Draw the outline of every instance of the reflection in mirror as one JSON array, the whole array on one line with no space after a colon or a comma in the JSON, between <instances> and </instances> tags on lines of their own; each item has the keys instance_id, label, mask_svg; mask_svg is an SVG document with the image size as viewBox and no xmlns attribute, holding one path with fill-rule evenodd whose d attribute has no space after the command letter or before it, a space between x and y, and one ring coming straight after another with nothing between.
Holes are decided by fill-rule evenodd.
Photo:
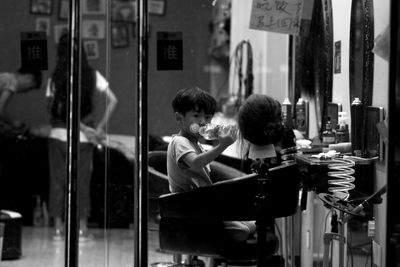
<instances>
[{"instance_id":1,"label":"reflection in mirror","mask_svg":"<svg viewBox=\"0 0 400 267\"><path fill-rule=\"evenodd\" d=\"M373 54L372 52L374 36L373 13L373 4L372 0L353 0L351 11L350 34L350 60L349 64L350 90L350 105L355 97L359 98L364 105L368 106L372 104L373 70Z\"/></svg>"},{"instance_id":2,"label":"reflection in mirror","mask_svg":"<svg viewBox=\"0 0 400 267\"><path fill-rule=\"evenodd\" d=\"M327 107L332 98L332 90L333 42L332 9L330 0L316 0L314 3L312 19L309 32L296 37L296 48L295 55L296 59L295 68L295 96L296 100L300 97L304 98L315 103L315 114L317 130L321 135L327 111Z\"/></svg>"}]
</instances>

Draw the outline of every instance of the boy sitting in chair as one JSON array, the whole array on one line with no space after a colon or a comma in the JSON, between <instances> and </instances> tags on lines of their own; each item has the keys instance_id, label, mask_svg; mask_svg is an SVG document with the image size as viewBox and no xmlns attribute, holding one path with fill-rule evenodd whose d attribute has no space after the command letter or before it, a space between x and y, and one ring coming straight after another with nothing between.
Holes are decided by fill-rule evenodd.
<instances>
[{"instance_id":1,"label":"boy sitting in chair","mask_svg":"<svg viewBox=\"0 0 400 267\"><path fill-rule=\"evenodd\" d=\"M170 192L181 192L191 190L195 188L212 185L214 180L213 171L213 167L217 166L214 160L229 146L235 142L237 134L237 127L230 127L219 132L218 140L218 144L206 152L200 145L199 140L202 136L197 132L192 130L194 125L202 126L210 122L216 110L216 100L208 93L196 87L179 90L172 103L172 105L176 120L180 129L178 134L174 135L168 147L167 166ZM224 225L228 235L233 240L239 242L247 240L256 230L255 221L225 221ZM242 176L244 174L236 170L232 172L231 178Z\"/></svg>"}]
</instances>

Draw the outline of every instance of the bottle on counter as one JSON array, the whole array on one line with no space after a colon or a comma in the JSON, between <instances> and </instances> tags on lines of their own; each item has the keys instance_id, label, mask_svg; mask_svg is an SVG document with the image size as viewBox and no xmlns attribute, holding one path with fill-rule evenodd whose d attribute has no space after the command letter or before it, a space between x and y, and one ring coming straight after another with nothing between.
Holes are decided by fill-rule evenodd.
<instances>
[{"instance_id":1,"label":"bottle on counter","mask_svg":"<svg viewBox=\"0 0 400 267\"><path fill-rule=\"evenodd\" d=\"M346 119L347 121L346 112L339 112L338 126L336 132L336 143L346 143L350 141L348 123L347 125Z\"/></svg>"},{"instance_id":2,"label":"bottle on counter","mask_svg":"<svg viewBox=\"0 0 400 267\"><path fill-rule=\"evenodd\" d=\"M292 115L292 105L289 99L289 98L286 97L282 103L281 107L282 111L282 118L284 125L288 128L293 128Z\"/></svg>"},{"instance_id":3,"label":"bottle on counter","mask_svg":"<svg viewBox=\"0 0 400 267\"><path fill-rule=\"evenodd\" d=\"M328 118L328 120L325 126L325 129L322 134L322 145L325 147L329 147L330 144L334 144L336 142L336 138L335 133L332 128L332 124L330 120L330 118Z\"/></svg>"},{"instance_id":4,"label":"bottle on counter","mask_svg":"<svg viewBox=\"0 0 400 267\"><path fill-rule=\"evenodd\" d=\"M363 156L364 134L363 127L364 115L364 106L362 102L361 102L359 98L355 98L351 105L351 140L350 140L352 144L352 154L355 156L361 157Z\"/></svg>"},{"instance_id":5,"label":"bottle on counter","mask_svg":"<svg viewBox=\"0 0 400 267\"><path fill-rule=\"evenodd\" d=\"M303 136L303 137L307 139L308 137L308 102L305 101L301 98L299 98L297 103L296 104L296 128Z\"/></svg>"}]
</instances>

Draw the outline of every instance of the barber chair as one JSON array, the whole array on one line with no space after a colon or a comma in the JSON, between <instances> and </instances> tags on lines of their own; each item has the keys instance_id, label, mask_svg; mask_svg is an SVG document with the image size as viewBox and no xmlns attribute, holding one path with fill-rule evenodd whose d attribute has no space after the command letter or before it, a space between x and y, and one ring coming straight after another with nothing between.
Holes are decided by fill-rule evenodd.
<instances>
[{"instance_id":1,"label":"barber chair","mask_svg":"<svg viewBox=\"0 0 400 267\"><path fill-rule=\"evenodd\" d=\"M294 163L267 169L265 175L259 172L224 181L218 182L210 186L198 188L187 192L165 194L159 197L160 212L159 239L161 251L175 254L179 253L189 255L210 257L214 263L226 266L230 265L241 266L251 265L266 266L283 266L282 258L275 255L279 246L279 241L274 232L274 219L293 215L296 211L298 204L298 198L300 183L300 177L297 164ZM223 221L248 221L257 220L257 238L240 242L234 242L227 238L223 223ZM185 266L197 266L189 263Z\"/></svg>"},{"instance_id":2,"label":"barber chair","mask_svg":"<svg viewBox=\"0 0 400 267\"><path fill-rule=\"evenodd\" d=\"M149 214L151 219L157 224L159 220L159 210L158 197L163 194L169 193L169 185L167 173L167 165L166 161L167 151L150 151L148 154L148 168L149 198Z\"/></svg>"}]
</instances>

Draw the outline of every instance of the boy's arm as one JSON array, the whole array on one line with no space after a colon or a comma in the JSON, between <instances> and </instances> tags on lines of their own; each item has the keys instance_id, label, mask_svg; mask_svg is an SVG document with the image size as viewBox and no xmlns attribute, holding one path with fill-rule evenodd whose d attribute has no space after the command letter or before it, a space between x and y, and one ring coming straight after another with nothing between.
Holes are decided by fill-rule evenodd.
<instances>
[{"instance_id":1,"label":"boy's arm","mask_svg":"<svg viewBox=\"0 0 400 267\"><path fill-rule=\"evenodd\" d=\"M236 141L237 131L236 127L232 127L219 134L219 144L207 151L199 154L193 153L189 153L183 156L182 159L190 168L196 169L200 169L210 163L218 157L225 149Z\"/></svg>"}]
</instances>

